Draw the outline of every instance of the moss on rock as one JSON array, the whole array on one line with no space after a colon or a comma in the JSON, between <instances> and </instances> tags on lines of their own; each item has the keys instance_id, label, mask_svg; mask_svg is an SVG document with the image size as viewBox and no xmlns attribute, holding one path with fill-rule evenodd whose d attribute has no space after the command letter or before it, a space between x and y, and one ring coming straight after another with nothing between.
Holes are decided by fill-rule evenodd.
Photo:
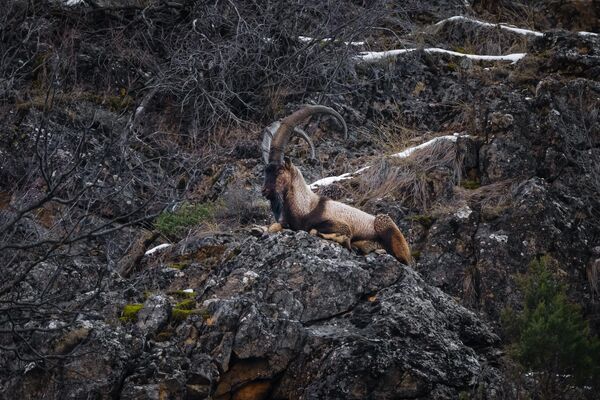
<instances>
[{"instance_id":1,"label":"moss on rock","mask_svg":"<svg viewBox=\"0 0 600 400\"><path fill-rule=\"evenodd\" d=\"M128 304L124 306L119 319L123 322L133 322L137 320L137 315L142 308L143 308L143 304L139 303L134 303L132 304Z\"/></svg>"}]
</instances>

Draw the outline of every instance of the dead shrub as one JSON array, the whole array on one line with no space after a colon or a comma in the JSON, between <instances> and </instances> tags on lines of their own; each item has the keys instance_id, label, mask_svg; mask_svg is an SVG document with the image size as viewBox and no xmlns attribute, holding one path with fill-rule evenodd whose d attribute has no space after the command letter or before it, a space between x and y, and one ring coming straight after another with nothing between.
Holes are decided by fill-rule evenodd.
<instances>
[{"instance_id":1,"label":"dead shrub","mask_svg":"<svg viewBox=\"0 0 600 400\"><path fill-rule=\"evenodd\" d=\"M229 223L233 222L239 225L245 225L251 223L256 223L263 222L269 218L269 211L267 203L262 200L248 189L241 180L236 180L228 185L227 191L221 196L221 202L216 211L216 218L222 223Z\"/></svg>"},{"instance_id":2,"label":"dead shrub","mask_svg":"<svg viewBox=\"0 0 600 400\"><path fill-rule=\"evenodd\" d=\"M469 21L460 20L456 21L448 21L440 25L434 25L428 30L431 37L432 43L448 42L454 51L467 54L476 54L499 55L511 53L524 52L527 50L527 36L508 31L499 27L484 26Z\"/></svg>"},{"instance_id":3,"label":"dead shrub","mask_svg":"<svg viewBox=\"0 0 600 400\"><path fill-rule=\"evenodd\" d=\"M429 208L438 197L451 194L452 187L460 181L462 165L462 158L458 155L455 143L451 141L440 140L422 149L416 150L407 157L403 158L392 156L383 158L377 163L360 175L353 189L355 197L359 205L363 206L382 198L390 198L412 208L425 210Z\"/></svg>"},{"instance_id":4,"label":"dead shrub","mask_svg":"<svg viewBox=\"0 0 600 400\"><path fill-rule=\"evenodd\" d=\"M600 294L599 288L600 278L600 257L587 265L586 270L586 274L587 280L590 286L590 288L592 299L597 298Z\"/></svg>"},{"instance_id":5,"label":"dead shrub","mask_svg":"<svg viewBox=\"0 0 600 400\"><path fill-rule=\"evenodd\" d=\"M454 188L454 200L458 202L468 204L472 207L480 209L483 220L492 220L498 217L507 209L512 205L512 196L513 188L516 183L514 180L507 180L471 189L458 186Z\"/></svg>"},{"instance_id":6,"label":"dead shrub","mask_svg":"<svg viewBox=\"0 0 600 400\"><path fill-rule=\"evenodd\" d=\"M463 280L463 299L465 303L471 305L475 305L480 298L481 292L481 275L480 271L476 265L473 265L466 268Z\"/></svg>"}]
</instances>

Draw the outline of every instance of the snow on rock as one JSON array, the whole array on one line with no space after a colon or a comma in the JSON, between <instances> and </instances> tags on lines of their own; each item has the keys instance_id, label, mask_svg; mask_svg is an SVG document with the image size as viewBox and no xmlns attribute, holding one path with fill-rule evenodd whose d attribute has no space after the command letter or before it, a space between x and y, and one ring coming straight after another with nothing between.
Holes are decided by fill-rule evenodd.
<instances>
[{"instance_id":1,"label":"snow on rock","mask_svg":"<svg viewBox=\"0 0 600 400\"><path fill-rule=\"evenodd\" d=\"M299 40L303 42L310 42L314 41L323 42L329 42L333 40L332 38L328 38L316 39L311 37L305 36L299 36L298 39ZM354 46L362 46L366 44L364 41L353 41L351 42L343 42L347 45Z\"/></svg>"},{"instance_id":2,"label":"snow on rock","mask_svg":"<svg viewBox=\"0 0 600 400\"><path fill-rule=\"evenodd\" d=\"M460 135L458 132L453 135L449 135L437 137L419 145L408 148L398 153L393 154L392 157L405 158L411 155L414 151L425 148L435 143L442 141L447 141L456 142L461 137L469 137L469 135ZM351 179L357 175L372 167L370 166L366 166L352 173L345 173L339 176L325 177L310 184L309 187L314 190L320 187L327 186L336 182Z\"/></svg>"},{"instance_id":3,"label":"snow on rock","mask_svg":"<svg viewBox=\"0 0 600 400\"><path fill-rule=\"evenodd\" d=\"M528 29L520 28L516 27L512 25L503 23L491 23L483 21L473 18L462 16L455 16L439 21L434 25L442 25L448 22L459 21L464 21L481 26L490 27L499 27L500 29L523 35L531 35L540 37L545 34L542 32ZM582 31L577 32L577 34L583 36L600 36L598 33Z\"/></svg>"},{"instance_id":4,"label":"snow on rock","mask_svg":"<svg viewBox=\"0 0 600 400\"><path fill-rule=\"evenodd\" d=\"M482 26L491 27L498 27L504 30L510 31L518 34L525 35L543 36L544 33L537 31L526 29L516 27L511 25L500 23L497 24L485 22L480 20L463 16L454 16L438 22L434 25L441 25L453 21L464 21L478 25Z\"/></svg>"},{"instance_id":5,"label":"snow on rock","mask_svg":"<svg viewBox=\"0 0 600 400\"><path fill-rule=\"evenodd\" d=\"M459 137L467 137L470 135L461 135L456 133L453 135L448 135L444 136L436 137L426 142L416 146L414 146L404 150L401 152L393 154L392 157L406 158L411 155L414 151L425 148L438 142L443 141L449 141L456 142Z\"/></svg>"},{"instance_id":6,"label":"snow on rock","mask_svg":"<svg viewBox=\"0 0 600 400\"><path fill-rule=\"evenodd\" d=\"M319 187L327 186L333 183L344 180L353 178L355 176L370 168L370 166L366 166L361 168L353 173L345 173L341 175L323 178L312 183L308 186L313 190Z\"/></svg>"},{"instance_id":7,"label":"snow on rock","mask_svg":"<svg viewBox=\"0 0 600 400\"><path fill-rule=\"evenodd\" d=\"M171 244L166 243L157 246L145 252L144 255L147 256L152 254L156 252L171 246Z\"/></svg>"},{"instance_id":8,"label":"snow on rock","mask_svg":"<svg viewBox=\"0 0 600 400\"><path fill-rule=\"evenodd\" d=\"M427 53L443 53L460 57L464 57L475 60L490 61L509 61L513 64L525 57L527 53L515 53L497 56L491 55L486 55L466 54L439 48L426 48L422 50ZM356 58L362 61L373 62L383 59L419 50L415 48L411 48L409 49L401 49L376 52L362 52L357 55Z\"/></svg>"},{"instance_id":9,"label":"snow on rock","mask_svg":"<svg viewBox=\"0 0 600 400\"><path fill-rule=\"evenodd\" d=\"M341 175L323 178L314 182L308 186L312 189L315 189L319 187L326 186L336 182L348 179L350 179L355 175L352 173L345 173Z\"/></svg>"},{"instance_id":10,"label":"snow on rock","mask_svg":"<svg viewBox=\"0 0 600 400\"><path fill-rule=\"evenodd\" d=\"M414 48L409 49L401 49L384 51L376 52L361 52L356 58L365 61L376 61L385 58L394 57L398 55L407 53L417 50Z\"/></svg>"}]
</instances>

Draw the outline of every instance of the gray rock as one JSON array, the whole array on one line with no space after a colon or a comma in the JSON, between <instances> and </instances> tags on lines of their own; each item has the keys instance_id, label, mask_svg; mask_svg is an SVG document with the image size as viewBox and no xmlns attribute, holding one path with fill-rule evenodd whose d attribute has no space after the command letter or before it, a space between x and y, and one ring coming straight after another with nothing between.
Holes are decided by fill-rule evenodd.
<instances>
[{"instance_id":1,"label":"gray rock","mask_svg":"<svg viewBox=\"0 0 600 400\"><path fill-rule=\"evenodd\" d=\"M231 261L216 286L211 287L207 304L212 323L202 330L197 351L207 352L221 340L207 340L218 332L235 332L231 361L217 388L217 394L236 393L236 386L251 387L259 382L275 382L277 376L282 376L275 393L277 398L364 398L367 393L376 393L383 398L397 392L396 381L403 382L399 391L407 396L425 396L434 392L446 393L446 397L457 396L457 388L468 389L478 378L484 366L493 361L485 353L499 343L498 337L472 313L455 302L441 291L426 284L415 271L399 263L388 255L357 256L336 244L313 237L304 232L285 231L262 239L248 238L241 253ZM245 265L253 265L252 271L258 275L251 288L241 285ZM485 382L492 388L501 377L497 371Z\"/></svg>"},{"instance_id":2,"label":"gray rock","mask_svg":"<svg viewBox=\"0 0 600 400\"><path fill-rule=\"evenodd\" d=\"M156 333L166 324L170 316L171 310L171 305L168 299L163 295L155 295L150 297L145 301L142 309L138 312L136 325L143 333L146 336Z\"/></svg>"}]
</instances>

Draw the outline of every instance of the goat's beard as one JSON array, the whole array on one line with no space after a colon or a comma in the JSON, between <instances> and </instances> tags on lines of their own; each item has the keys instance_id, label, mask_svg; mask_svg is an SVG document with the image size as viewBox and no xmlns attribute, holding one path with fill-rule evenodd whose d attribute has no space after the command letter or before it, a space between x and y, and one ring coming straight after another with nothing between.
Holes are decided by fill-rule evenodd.
<instances>
[{"instance_id":1,"label":"goat's beard","mask_svg":"<svg viewBox=\"0 0 600 400\"><path fill-rule=\"evenodd\" d=\"M276 222L282 223L283 199L283 195L278 193L270 200L271 209L275 218Z\"/></svg>"}]
</instances>

